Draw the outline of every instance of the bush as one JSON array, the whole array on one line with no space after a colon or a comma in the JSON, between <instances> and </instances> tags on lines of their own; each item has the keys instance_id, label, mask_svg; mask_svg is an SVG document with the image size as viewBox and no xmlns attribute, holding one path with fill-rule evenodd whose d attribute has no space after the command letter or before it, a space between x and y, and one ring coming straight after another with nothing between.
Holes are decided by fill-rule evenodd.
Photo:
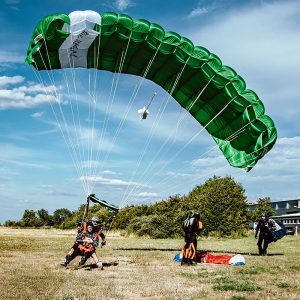
<instances>
[{"instance_id":1,"label":"bush","mask_svg":"<svg viewBox=\"0 0 300 300\"><path fill-rule=\"evenodd\" d=\"M148 236L152 238L168 238L173 235L173 229L169 222L168 218L162 215L150 215L148 216L136 217L132 219L127 228L127 232L130 234L133 233L138 235L139 236Z\"/></svg>"}]
</instances>

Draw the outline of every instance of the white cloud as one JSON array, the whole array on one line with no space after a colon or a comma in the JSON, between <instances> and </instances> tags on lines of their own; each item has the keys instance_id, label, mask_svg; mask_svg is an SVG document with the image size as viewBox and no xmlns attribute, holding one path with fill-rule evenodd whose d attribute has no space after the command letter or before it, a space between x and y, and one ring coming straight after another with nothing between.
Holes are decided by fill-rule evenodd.
<instances>
[{"instance_id":1,"label":"white cloud","mask_svg":"<svg viewBox=\"0 0 300 300\"><path fill-rule=\"evenodd\" d=\"M14 76L10 77L6 76L0 76L0 87L4 87L10 84L16 84L20 83L24 81L24 77L22 76Z\"/></svg>"},{"instance_id":2,"label":"white cloud","mask_svg":"<svg viewBox=\"0 0 300 300\"><path fill-rule=\"evenodd\" d=\"M31 117L35 118L39 118L43 116L45 113L46 112L36 112L32 114L31 113Z\"/></svg>"},{"instance_id":3,"label":"white cloud","mask_svg":"<svg viewBox=\"0 0 300 300\"><path fill-rule=\"evenodd\" d=\"M10 52L6 51L0 50L0 66L6 66L10 64L19 63L24 63L24 55L22 55L18 53L9 51Z\"/></svg>"},{"instance_id":4,"label":"white cloud","mask_svg":"<svg viewBox=\"0 0 300 300\"><path fill-rule=\"evenodd\" d=\"M116 0L115 3L115 4L118 10L119 9L121 11L123 11L127 9L129 7L134 6L133 2L130 0Z\"/></svg>"},{"instance_id":5,"label":"white cloud","mask_svg":"<svg viewBox=\"0 0 300 300\"><path fill-rule=\"evenodd\" d=\"M146 192L142 192L136 195L132 195L132 197L145 198L143 199L147 198L145 199L162 198L156 193Z\"/></svg>"},{"instance_id":6,"label":"white cloud","mask_svg":"<svg viewBox=\"0 0 300 300\"><path fill-rule=\"evenodd\" d=\"M188 14L188 18L190 18L202 15L202 14L206 14L208 12L207 8L203 7L198 7L194 9L193 9L189 15Z\"/></svg>"},{"instance_id":7,"label":"white cloud","mask_svg":"<svg viewBox=\"0 0 300 300\"><path fill-rule=\"evenodd\" d=\"M0 110L12 109L29 108L35 107L45 103L54 102L58 102L57 98L54 94L56 89L53 85L45 86L41 84L29 83L31 84L16 87L11 89L5 89L6 85L16 84L20 83L24 81L24 77L18 76L10 77L4 76L1 81L2 83L2 89L0 89Z\"/></svg>"},{"instance_id":8,"label":"white cloud","mask_svg":"<svg viewBox=\"0 0 300 300\"><path fill-rule=\"evenodd\" d=\"M172 171L168 172L167 171L166 176L175 177L182 177L180 178L187 177L191 177L192 174L188 173L176 172L170 172Z\"/></svg>"},{"instance_id":9,"label":"white cloud","mask_svg":"<svg viewBox=\"0 0 300 300\"><path fill-rule=\"evenodd\" d=\"M108 175L117 175L118 173L108 170L106 170L102 172L103 174Z\"/></svg>"},{"instance_id":10,"label":"white cloud","mask_svg":"<svg viewBox=\"0 0 300 300\"><path fill-rule=\"evenodd\" d=\"M82 176L81 175L80 180L84 181L83 180L92 182L96 182L100 184L106 185L117 186L147 186L145 185L140 183L128 181L126 181L119 179L113 179L105 178L101 176Z\"/></svg>"}]
</instances>

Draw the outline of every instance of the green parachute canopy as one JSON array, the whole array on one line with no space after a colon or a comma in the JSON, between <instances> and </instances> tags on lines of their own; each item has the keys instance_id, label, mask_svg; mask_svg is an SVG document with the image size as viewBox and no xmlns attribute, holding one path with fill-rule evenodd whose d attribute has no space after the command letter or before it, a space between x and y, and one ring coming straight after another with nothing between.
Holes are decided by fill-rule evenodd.
<instances>
[{"instance_id":1,"label":"green parachute canopy","mask_svg":"<svg viewBox=\"0 0 300 300\"><path fill-rule=\"evenodd\" d=\"M219 58L201 46L195 46L190 40L173 32L165 32L161 26L142 19L134 20L125 14L107 13L99 14L93 11L74 11L70 15L60 14L54 14L46 17L39 22L34 31L28 48L26 62L38 70L48 70L66 68L95 68L108 71L143 76L161 86L206 129L215 141L231 166L242 168L249 170L273 147L277 137L276 129L271 118L264 114L264 105L258 97L255 92L246 88L245 81L231 68L222 64ZM146 70L147 64L152 61L150 68ZM126 49L126 55L123 55L123 49Z\"/></svg>"}]
</instances>

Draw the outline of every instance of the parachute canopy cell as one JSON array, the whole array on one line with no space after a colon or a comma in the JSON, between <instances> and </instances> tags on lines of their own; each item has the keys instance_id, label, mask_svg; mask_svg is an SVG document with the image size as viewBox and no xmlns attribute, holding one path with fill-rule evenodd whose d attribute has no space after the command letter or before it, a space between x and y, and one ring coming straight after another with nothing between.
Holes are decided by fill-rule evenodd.
<instances>
[{"instance_id":1,"label":"parachute canopy cell","mask_svg":"<svg viewBox=\"0 0 300 300\"><path fill-rule=\"evenodd\" d=\"M273 147L277 137L276 129L271 118L264 114L264 105L254 91L246 88L245 81L230 67L223 65L219 58L201 46L196 46L189 40L173 32L165 32L161 26L142 19L134 20L127 15L112 13L99 14L93 11L75 11L68 15L64 14L53 14L42 19L35 28L27 53L26 62L38 70L49 70L65 68L96 68L100 70L143 76L159 85L165 90L205 128L213 138L228 161L230 165L249 170ZM152 59L151 67L145 72L146 67ZM126 55L122 56L125 48Z\"/></svg>"}]
</instances>

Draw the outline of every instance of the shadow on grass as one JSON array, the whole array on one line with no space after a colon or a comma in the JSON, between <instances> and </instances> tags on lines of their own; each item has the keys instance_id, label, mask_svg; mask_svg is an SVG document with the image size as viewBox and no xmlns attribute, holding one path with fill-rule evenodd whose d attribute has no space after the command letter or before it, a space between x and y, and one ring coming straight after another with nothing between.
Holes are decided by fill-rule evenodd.
<instances>
[{"instance_id":1,"label":"shadow on grass","mask_svg":"<svg viewBox=\"0 0 300 300\"><path fill-rule=\"evenodd\" d=\"M171 248L152 248L148 247L150 248L115 248L112 250L129 251L167 251L174 252L172 251L181 252L181 249ZM229 251L219 250L205 249L201 249L201 251L206 251L212 253L232 254L241 254L247 256L259 256L259 254L258 253L244 252ZM269 253L271 254L267 254L267 256L280 256L285 255L282 253Z\"/></svg>"},{"instance_id":2,"label":"shadow on grass","mask_svg":"<svg viewBox=\"0 0 300 300\"><path fill-rule=\"evenodd\" d=\"M86 265L74 267L68 267L68 269L73 270L78 270L82 269L87 270L98 269L98 266L95 264L88 264ZM103 267L107 267L116 266L120 263L117 262L113 262L109 263L103 262Z\"/></svg>"}]
</instances>

